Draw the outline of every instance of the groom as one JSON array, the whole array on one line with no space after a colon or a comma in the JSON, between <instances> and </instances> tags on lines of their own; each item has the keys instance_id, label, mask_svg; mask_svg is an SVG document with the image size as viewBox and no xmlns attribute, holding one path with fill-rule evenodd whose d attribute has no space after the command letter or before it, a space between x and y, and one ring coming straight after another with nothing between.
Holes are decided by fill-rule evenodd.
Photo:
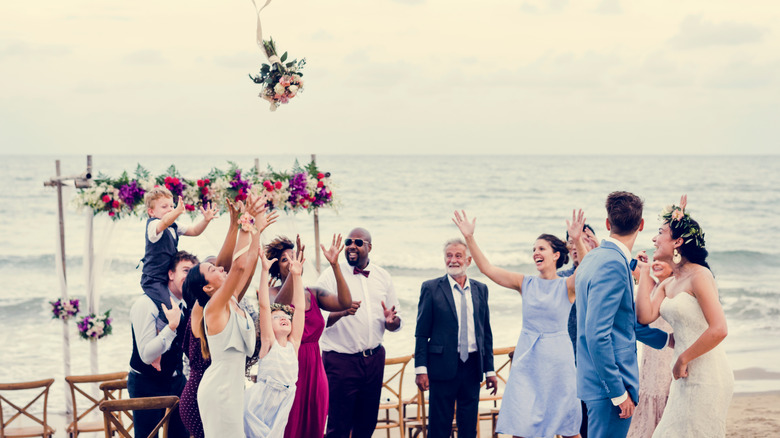
<instances>
[{"instance_id":1,"label":"groom","mask_svg":"<svg viewBox=\"0 0 780 438\"><path fill-rule=\"evenodd\" d=\"M638 196L627 192L613 192L608 197L606 203L607 214L606 227L610 234L599 246L588 253L579 266L575 283L577 320L577 385L578 397L586 403L588 414L588 436L595 438L610 437L626 437L638 397L638 369L636 347L637 339L656 349L664 348L668 339L666 332L637 324L634 306L633 288L634 284L631 274L631 250L638 234L643 228L644 222L642 218L643 202Z\"/></svg>"}]
</instances>

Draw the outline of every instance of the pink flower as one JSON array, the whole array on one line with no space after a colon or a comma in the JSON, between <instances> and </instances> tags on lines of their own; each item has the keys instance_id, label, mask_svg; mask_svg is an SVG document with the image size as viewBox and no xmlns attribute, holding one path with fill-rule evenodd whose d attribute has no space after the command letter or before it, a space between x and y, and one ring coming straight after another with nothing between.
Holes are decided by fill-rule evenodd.
<instances>
[{"instance_id":1,"label":"pink flower","mask_svg":"<svg viewBox=\"0 0 780 438\"><path fill-rule=\"evenodd\" d=\"M289 102L289 98L286 96L281 96L279 100L282 104L287 104Z\"/></svg>"},{"instance_id":2,"label":"pink flower","mask_svg":"<svg viewBox=\"0 0 780 438\"><path fill-rule=\"evenodd\" d=\"M683 211L679 209L675 209L672 213L671 217L673 221L674 220L678 220L677 221L681 220L684 216L684 215Z\"/></svg>"},{"instance_id":3,"label":"pink flower","mask_svg":"<svg viewBox=\"0 0 780 438\"><path fill-rule=\"evenodd\" d=\"M283 86L283 87L287 87L291 85L291 80L290 76L286 76L286 75L280 79L279 84Z\"/></svg>"},{"instance_id":4,"label":"pink flower","mask_svg":"<svg viewBox=\"0 0 780 438\"><path fill-rule=\"evenodd\" d=\"M102 201L105 203L107 203L111 202L111 197L109 195L105 195L102 197Z\"/></svg>"},{"instance_id":5,"label":"pink flower","mask_svg":"<svg viewBox=\"0 0 780 438\"><path fill-rule=\"evenodd\" d=\"M282 189L283 185L281 181L276 181L274 184L274 186L277 190Z\"/></svg>"},{"instance_id":6,"label":"pink flower","mask_svg":"<svg viewBox=\"0 0 780 438\"><path fill-rule=\"evenodd\" d=\"M114 200L112 203L112 208L118 208L120 204L118 200Z\"/></svg>"}]
</instances>

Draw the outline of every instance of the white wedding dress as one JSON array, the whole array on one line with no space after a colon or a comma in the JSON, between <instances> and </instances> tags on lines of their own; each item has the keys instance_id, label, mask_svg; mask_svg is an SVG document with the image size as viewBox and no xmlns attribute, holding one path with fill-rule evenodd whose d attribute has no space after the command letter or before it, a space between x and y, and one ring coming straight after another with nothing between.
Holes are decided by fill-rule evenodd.
<instances>
[{"instance_id":1,"label":"white wedding dress","mask_svg":"<svg viewBox=\"0 0 780 438\"><path fill-rule=\"evenodd\" d=\"M653 434L653 438L688 437L726 437L726 418L733 391L734 377L722 345L718 345L714 349L688 363L688 377L672 380L668 401L661 420ZM708 327L707 322L696 298L687 293L683 292L672 298L663 299L660 309L661 316L674 328L674 357L670 367L674 365L678 356L692 345Z\"/></svg>"}]
</instances>

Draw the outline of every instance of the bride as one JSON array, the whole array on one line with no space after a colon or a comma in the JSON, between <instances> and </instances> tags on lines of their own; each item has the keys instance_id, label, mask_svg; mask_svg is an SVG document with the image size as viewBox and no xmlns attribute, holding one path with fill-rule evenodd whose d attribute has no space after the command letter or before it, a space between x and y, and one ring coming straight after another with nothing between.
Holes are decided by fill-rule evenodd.
<instances>
[{"instance_id":1,"label":"bride","mask_svg":"<svg viewBox=\"0 0 780 438\"><path fill-rule=\"evenodd\" d=\"M671 324L675 337L673 375L667 406L652 437L725 437L726 417L733 390L733 373L728 363L725 352L720 344L727 335L727 323L718 295L717 285L706 261L708 253L705 247L704 235L698 223L685 212L687 197L683 195L679 206L673 206L665 211L662 216L664 223L653 240L656 248L654 259L669 262L673 268L673 275L659 285L659 291L650 298L653 282L650 276L650 266L645 255L640 255L640 279L637 297L637 320L643 324L649 324L661 316Z\"/></svg>"}]
</instances>

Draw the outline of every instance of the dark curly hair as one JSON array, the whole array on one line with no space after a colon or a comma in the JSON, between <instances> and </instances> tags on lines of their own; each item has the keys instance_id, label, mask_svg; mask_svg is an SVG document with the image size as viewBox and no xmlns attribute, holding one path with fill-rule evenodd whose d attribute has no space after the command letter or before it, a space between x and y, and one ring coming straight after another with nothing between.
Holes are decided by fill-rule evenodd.
<instances>
[{"instance_id":1,"label":"dark curly hair","mask_svg":"<svg viewBox=\"0 0 780 438\"><path fill-rule=\"evenodd\" d=\"M556 262L556 268L558 269L565 265L569 260L569 252L564 241L553 235L549 234L541 234L536 240L544 240L548 242L551 246L553 252L559 252L560 256Z\"/></svg>"},{"instance_id":2,"label":"dark curly hair","mask_svg":"<svg viewBox=\"0 0 780 438\"><path fill-rule=\"evenodd\" d=\"M697 246L697 239L687 239L683 238L684 243L678 248L678 252L690 262L703 266L711 271L711 268L705 259L708 257L708 251L705 246L703 233L701 233L700 240L701 246ZM670 230L672 239L677 239L684 236L682 235L689 231L683 227L672 227L670 221L665 221L665 223L670 225ZM699 223L688 216L687 223L700 230L701 230Z\"/></svg>"},{"instance_id":3,"label":"dark curly hair","mask_svg":"<svg viewBox=\"0 0 780 438\"><path fill-rule=\"evenodd\" d=\"M270 260L276 258L277 261L273 263L269 270L269 274L273 279L283 280L281 277L279 262L278 260L282 255L285 251L294 249L296 247L291 240L284 236L278 236L265 246L265 252L266 258Z\"/></svg>"}]
</instances>

